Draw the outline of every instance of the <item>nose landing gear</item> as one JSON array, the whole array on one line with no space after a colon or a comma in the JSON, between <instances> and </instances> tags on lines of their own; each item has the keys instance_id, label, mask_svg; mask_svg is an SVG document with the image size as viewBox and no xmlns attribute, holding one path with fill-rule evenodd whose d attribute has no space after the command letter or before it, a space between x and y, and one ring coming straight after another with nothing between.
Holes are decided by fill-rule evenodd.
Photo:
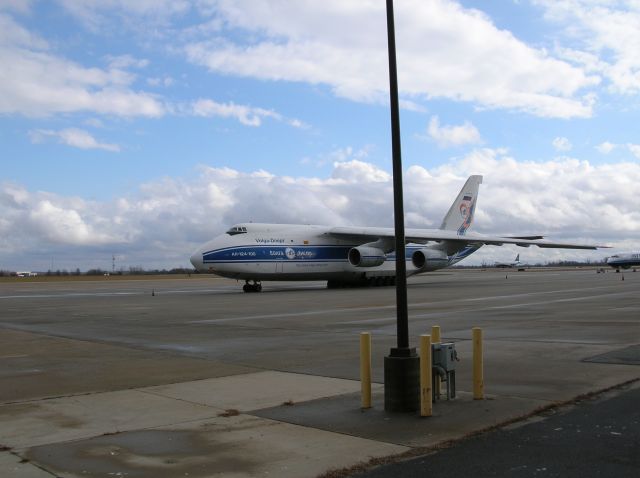
<instances>
[{"instance_id":1,"label":"nose landing gear","mask_svg":"<svg viewBox=\"0 0 640 478\"><path fill-rule=\"evenodd\" d=\"M252 280L246 280L245 284L243 287L243 291L247 293L250 292L261 292L262 288L260 281Z\"/></svg>"}]
</instances>

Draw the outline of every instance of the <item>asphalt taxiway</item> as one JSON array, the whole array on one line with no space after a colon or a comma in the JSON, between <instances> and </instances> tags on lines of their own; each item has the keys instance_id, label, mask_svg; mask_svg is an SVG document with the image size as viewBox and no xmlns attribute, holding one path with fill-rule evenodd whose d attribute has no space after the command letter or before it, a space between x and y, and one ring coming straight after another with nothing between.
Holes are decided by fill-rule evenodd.
<instances>
[{"instance_id":1,"label":"asphalt taxiway","mask_svg":"<svg viewBox=\"0 0 640 478\"><path fill-rule=\"evenodd\" d=\"M166 280L111 280L72 282L0 282L0 460L0 470L9 470L15 477L86 476L313 476L382 457L411 453L509 421L558 402L640 378L640 272L596 274L595 269L524 271L442 271L409 279L409 320L412 345L434 325L441 325L443 340L455 342L460 359L457 371L458 398L434 404L434 417L422 419L412 414L386 414L383 409L383 358L395 344L395 293L394 288L326 289L323 283L265 283L262 294L244 294L236 281L200 276ZM359 332L373 333L374 408L361 412L359 397ZM471 330L475 325L484 329L485 401L471 399Z\"/></svg>"}]
</instances>

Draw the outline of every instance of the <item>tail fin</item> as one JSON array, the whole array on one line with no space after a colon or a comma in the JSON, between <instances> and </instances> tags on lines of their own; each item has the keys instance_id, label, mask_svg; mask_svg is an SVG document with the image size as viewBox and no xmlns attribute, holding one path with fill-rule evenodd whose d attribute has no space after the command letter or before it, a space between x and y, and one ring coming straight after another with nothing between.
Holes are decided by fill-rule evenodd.
<instances>
[{"instance_id":1,"label":"tail fin","mask_svg":"<svg viewBox=\"0 0 640 478\"><path fill-rule=\"evenodd\" d=\"M515 259L515 262L519 262L520 260L520 254L518 254Z\"/></svg>"},{"instance_id":2,"label":"tail fin","mask_svg":"<svg viewBox=\"0 0 640 478\"><path fill-rule=\"evenodd\" d=\"M456 230L459 235L464 235L472 223L478 195L479 187L483 179L481 175L471 175L468 179L443 220L440 230Z\"/></svg>"}]
</instances>

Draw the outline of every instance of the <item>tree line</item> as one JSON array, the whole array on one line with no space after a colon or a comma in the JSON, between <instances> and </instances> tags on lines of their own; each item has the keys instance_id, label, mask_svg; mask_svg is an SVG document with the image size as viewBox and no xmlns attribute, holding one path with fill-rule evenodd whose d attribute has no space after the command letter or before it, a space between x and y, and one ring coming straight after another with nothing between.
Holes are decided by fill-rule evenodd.
<instances>
[{"instance_id":1,"label":"tree line","mask_svg":"<svg viewBox=\"0 0 640 478\"><path fill-rule=\"evenodd\" d=\"M94 276L117 275L153 275L176 274L194 274L199 272L192 268L153 269L145 269L141 267L131 267L128 269L120 269L115 271L98 268L93 268L86 271L82 271L78 268L71 270L66 269L48 270L45 272L36 272L40 276ZM19 272L6 270L0 270L0 277L14 277L18 276Z\"/></svg>"}]
</instances>

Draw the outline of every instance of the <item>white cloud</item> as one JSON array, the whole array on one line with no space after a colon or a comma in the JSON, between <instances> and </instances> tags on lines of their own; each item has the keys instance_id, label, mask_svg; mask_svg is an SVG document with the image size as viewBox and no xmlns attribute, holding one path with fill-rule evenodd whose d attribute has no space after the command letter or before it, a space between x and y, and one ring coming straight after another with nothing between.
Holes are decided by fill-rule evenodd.
<instances>
[{"instance_id":1,"label":"white cloud","mask_svg":"<svg viewBox=\"0 0 640 478\"><path fill-rule=\"evenodd\" d=\"M0 73L0 112L4 113L38 117L61 113L69 113L86 111L101 114L110 114L127 117L136 116L158 117L164 115L165 107L151 94L135 92L119 84L118 78L112 76L113 71L107 71L94 68L87 69L66 60L42 53L0 50L0 62L5 66L4 73Z\"/></svg>"},{"instance_id":2,"label":"white cloud","mask_svg":"<svg viewBox=\"0 0 640 478\"><path fill-rule=\"evenodd\" d=\"M568 50L567 58L583 64L591 71L597 71L608 79L612 92L626 94L635 94L640 91L640 28L640 3L634 0L619 1L579 0L535 0L535 2L545 8L547 19L566 25L565 32L568 37L580 41L584 51Z\"/></svg>"},{"instance_id":3,"label":"white cloud","mask_svg":"<svg viewBox=\"0 0 640 478\"><path fill-rule=\"evenodd\" d=\"M604 154L608 154L614 150L617 146L617 145L607 141L606 141L596 146L596 148L600 153Z\"/></svg>"},{"instance_id":4,"label":"white cloud","mask_svg":"<svg viewBox=\"0 0 640 478\"><path fill-rule=\"evenodd\" d=\"M475 126L466 120L462 125L454 126L440 126L439 119L437 116L432 116L430 120L427 131L430 138L434 140L440 147L460 146L470 144L477 144L481 142L481 137L479 132Z\"/></svg>"},{"instance_id":5,"label":"white cloud","mask_svg":"<svg viewBox=\"0 0 640 478\"><path fill-rule=\"evenodd\" d=\"M83 149L99 149L112 152L120 152L120 146L116 144L104 143L98 142L90 133L85 130L74 128L68 128L59 131L45 130L33 130L29 132L30 139L34 143L41 143L45 141L47 137L57 138L60 143L73 147Z\"/></svg>"},{"instance_id":6,"label":"white cloud","mask_svg":"<svg viewBox=\"0 0 640 478\"><path fill-rule=\"evenodd\" d=\"M231 117L236 119L245 125L252 126L260 126L264 118L282 119L281 115L271 110L250 107L243 105L238 105L232 102L228 103L219 103L210 99L200 99L193 102L191 106L191 113L196 116L209 117L217 116L220 117Z\"/></svg>"},{"instance_id":7,"label":"white cloud","mask_svg":"<svg viewBox=\"0 0 640 478\"><path fill-rule=\"evenodd\" d=\"M41 192L32 192L14 184L0 184L0 207L3 212L0 224L0 264L21 269L47 269L52 256L66 268L108 266L113 252L130 264L148 267L168 267L188 265L188 256L198 244L223 231L231 224L243 221L316 224L393 226L393 191L390 173L364 161L350 160L336 163L329 179L280 177L264 171L244 173L228 168L202 167L197 178L190 181L166 178L143 185L135 195L104 202L88 201ZM634 195L640 180L640 162L597 165L569 158L540 162L518 162L503 150L477 149L461 159L430 170L415 165L405 172L405 207L407 227L437 227L459 189L469 174L484 174L474 229L482 233L521 234L544 234L553 239L621 245L640 241L640 216ZM524 251L529 262L574 258L595 259L603 256L600 252L529 249ZM485 247L467 261L473 264L514 255L514 248Z\"/></svg>"},{"instance_id":8,"label":"white cloud","mask_svg":"<svg viewBox=\"0 0 640 478\"><path fill-rule=\"evenodd\" d=\"M116 238L99 231L95 226L89 225L77 210L54 204L49 199L42 199L35 202L32 208L25 217L33 232L46 241L56 244L63 244L71 246L100 245L114 242Z\"/></svg>"},{"instance_id":9,"label":"white cloud","mask_svg":"<svg viewBox=\"0 0 640 478\"><path fill-rule=\"evenodd\" d=\"M390 181L391 177L388 173L369 163L357 160L339 161L334 164L334 170L332 175L332 179L339 180L349 183L373 183L371 182L385 183Z\"/></svg>"},{"instance_id":10,"label":"white cloud","mask_svg":"<svg viewBox=\"0 0 640 478\"><path fill-rule=\"evenodd\" d=\"M303 122L296 119L287 119L275 111L262 108L236 104L232 102L226 103L220 103L210 99L203 99L201 98L191 103L186 109L188 113L196 116L207 117L213 117L234 118L244 125L257 127L261 126L263 119L272 119L278 121L284 121L291 126L298 128L305 128L308 126Z\"/></svg>"},{"instance_id":11,"label":"white cloud","mask_svg":"<svg viewBox=\"0 0 640 478\"><path fill-rule=\"evenodd\" d=\"M552 144L554 148L558 151L565 152L569 151L572 149L572 145L570 141L565 137L557 137L553 140Z\"/></svg>"},{"instance_id":12,"label":"white cloud","mask_svg":"<svg viewBox=\"0 0 640 478\"><path fill-rule=\"evenodd\" d=\"M149 85L154 87L161 86L168 87L172 86L175 82L175 81L172 77L166 76L165 77L161 77L149 78L146 80Z\"/></svg>"},{"instance_id":13,"label":"white cloud","mask_svg":"<svg viewBox=\"0 0 640 478\"><path fill-rule=\"evenodd\" d=\"M32 193L15 184L5 183L0 185L0 205L3 209L4 221L0 226L0 241L3 251L0 255L0 260L5 265L14 254L23 254L28 257L40 254L49 254L54 250L72 257L77 247L101 247L106 244L115 245L121 242L120 238L107 232L105 224L110 223L112 219L105 210L104 205L87 201L77 198L63 197L43 192Z\"/></svg>"},{"instance_id":14,"label":"white cloud","mask_svg":"<svg viewBox=\"0 0 640 478\"><path fill-rule=\"evenodd\" d=\"M37 35L30 32L15 22L11 16L0 13L0 48L10 45L17 47L22 47L38 49L44 49L48 48L48 42Z\"/></svg>"},{"instance_id":15,"label":"white cloud","mask_svg":"<svg viewBox=\"0 0 640 478\"><path fill-rule=\"evenodd\" d=\"M19 25L9 16L0 14L0 63L3 67L0 71L0 114L17 114L32 117L45 117L57 114L88 112L96 114L129 117L139 116L157 118L176 111L197 116L233 118L248 126L260 126L265 118L272 119L300 129L309 128L308 124L296 118L287 118L273 110L230 103L220 103L207 98L194 101L188 106L172 105L163 101L157 96L147 92L134 91L131 87L137 77L126 68L147 68L149 60L136 58L130 55L106 56L107 68L88 68L69 60L49 53L48 44ZM117 150L117 146L92 141L85 132L84 137L79 137L79 131L67 131L64 137L57 135L71 146ZM147 83L152 86L170 86L174 80L168 76L163 78L148 78Z\"/></svg>"},{"instance_id":16,"label":"white cloud","mask_svg":"<svg viewBox=\"0 0 640 478\"><path fill-rule=\"evenodd\" d=\"M328 165L336 165L336 163L345 162L355 160L362 162L365 161L369 154L372 147L370 146L365 146L359 149L355 149L348 145L347 147L339 148L328 153L321 155L314 159L307 157L300 162L303 164L311 164L317 167L322 167Z\"/></svg>"},{"instance_id":17,"label":"white cloud","mask_svg":"<svg viewBox=\"0 0 640 478\"><path fill-rule=\"evenodd\" d=\"M617 144L611 143L607 141L600 144L595 148L601 153L604 154L608 154L615 149L620 148L626 148L635 158L640 159L640 144L629 143L623 144Z\"/></svg>"},{"instance_id":18,"label":"white cloud","mask_svg":"<svg viewBox=\"0 0 640 478\"><path fill-rule=\"evenodd\" d=\"M0 70L0 114L19 114L32 117L41 117L62 113L89 112L128 117L140 116L151 117L159 117L165 114L166 108L156 97L148 93L135 91L130 88L135 76L118 67L110 66L106 69L94 67L88 68L49 52L47 42L18 25L10 16L0 14L0 62L3 66ZM121 65L137 61L130 57L111 58L116 64Z\"/></svg>"},{"instance_id":19,"label":"white cloud","mask_svg":"<svg viewBox=\"0 0 640 478\"><path fill-rule=\"evenodd\" d=\"M297 129L307 130L311 128L311 125L301 120L294 118L292 119L286 119L285 122L291 126Z\"/></svg>"},{"instance_id":20,"label":"white cloud","mask_svg":"<svg viewBox=\"0 0 640 478\"><path fill-rule=\"evenodd\" d=\"M595 97L587 90L598 84L600 78L568 63L552 57L546 51L530 47L507 31L498 29L487 16L477 10L463 8L458 3L444 0L407 0L396 5L396 28L401 99L419 108L414 100L437 97L477 103L482 107L513 109L544 117L589 117ZM191 42L184 47L189 60L215 72L263 79L305 82L330 86L337 95L361 101L387 101L388 84L385 13L384 2L351 2L347 5L341 0L287 2L266 0L240 0L232 2L219 0L207 3L218 18L224 18L227 27L246 31L241 43L218 37Z\"/></svg>"},{"instance_id":21,"label":"white cloud","mask_svg":"<svg viewBox=\"0 0 640 478\"><path fill-rule=\"evenodd\" d=\"M34 0L0 0L0 10L12 10L19 13L26 14L30 12L32 4Z\"/></svg>"},{"instance_id":22,"label":"white cloud","mask_svg":"<svg viewBox=\"0 0 640 478\"><path fill-rule=\"evenodd\" d=\"M295 81L328 85L337 95L360 101L387 102L388 94L385 12L383 2L356 2L345 6L341 0L287 2L260 0L213 0L194 4L184 1L58 0L64 8L92 30L123 21L135 28L154 30L154 35L177 34L178 45L170 48L183 48L189 60L219 73L282 81ZM447 0L408 0L396 6L399 77L403 107L424 112L423 101L432 97L472 102L483 108L513 109L544 117L591 117L595 96L591 90L600 79L588 69L553 57L545 50L530 47L507 31L498 29L487 15ZM108 68L86 67L47 51L45 43L4 15L0 23L0 39L5 38L0 49L0 63L10 66L0 76L0 113L40 116L81 111L122 116L162 116L173 108L153 94L131 88L136 76L127 70L147 67L148 60L125 55L108 57ZM216 29L191 27L181 31L171 23L194 9L201 15L203 25L215 22ZM246 32L238 42L220 36L225 29ZM173 79L156 77L145 80L149 86L169 85ZM293 127L309 127L297 119L289 121ZM207 37L201 41L192 40L204 33Z\"/></svg>"},{"instance_id":23,"label":"white cloud","mask_svg":"<svg viewBox=\"0 0 640 478\"><path fill-rule=\"evenodd\" d=\"M191 8L191 2L186 0L138 0L134 1L124 0L57 0L69 13L75 17L91 30L98 30L107 24L110 17L114 16L121 25L131 28L141 27L141 18L159 25L165 24L172 16L186 14Z\"/></svg>"},{"instance_id":24,"label":"white cloud","mask_svg":"<svg viewBox=\"0 0 640 478\"><path fill-rule=\"evenodd\" d=\"M149 60L145 59L136 59L131 55L127 54L125 55L113 56L109 55L105 58L109 61L109 67L115 69L121 69L133 67L138 68L145 68L150 64Z\"/></svg>"},{"instance_id":25,"label":"white cloud","mask_svg":"<svg viewBox=\"0 0 640 478\"><path fill-rule=\"evenodd\" d=\"M89 118L84 121L84 125L85 124L94 128L104 128L105 125L104 125L103 121L97 118Z\"/></svg>"},{"instance_id":26,"label":"white cloud","mask_svg":"<svg viewBox=\"0 0 640 478\"><path fill-rule=\"evenodd\" d=\"M638 159L640 159L640 144L635 144L629 143L628 142L627 147L632 154Z\"/></svg>"},{"instance_id":27,"label":"white cloud","mask_svg":"<svg viewBox=\"0 0 640 478\"><path fill-rule=\"evenodd\" d=\"M131 55L105 56L107 68L87 67L50 53L48 42L19 25L12 17L0 13L0 64L4 65L0 71L0 114L21 115L32 117L44 117L60 114L87 112L99 115L112 115L124 117L145 117L158 118L170 113L178 112L206 117L216 116L235 119L248 126L260 126L265 118L283 122L297 129L309 129L308 124L296 118L288 118L272 110L230 103L222 103L207 99L200 99L187 106L165 102L158 96L148 92L134 90L132 86L137 77L127 69L144 69L150 64L149 60L137 58ZM100 11L113 8L128 9L128 2L97 2L84 1L65 5L76 13ZM68 131L65 137L58 136L72 146L116 151L117 145L98 143L85 135L81 138L78 131ZM136 6L131 8L135 14L143 15L155 12L158 7L154 2L133 2ZM172 77L147 78L146 83L151 86L171 86L174 82Z\"/></svg>"}]
</instances>

